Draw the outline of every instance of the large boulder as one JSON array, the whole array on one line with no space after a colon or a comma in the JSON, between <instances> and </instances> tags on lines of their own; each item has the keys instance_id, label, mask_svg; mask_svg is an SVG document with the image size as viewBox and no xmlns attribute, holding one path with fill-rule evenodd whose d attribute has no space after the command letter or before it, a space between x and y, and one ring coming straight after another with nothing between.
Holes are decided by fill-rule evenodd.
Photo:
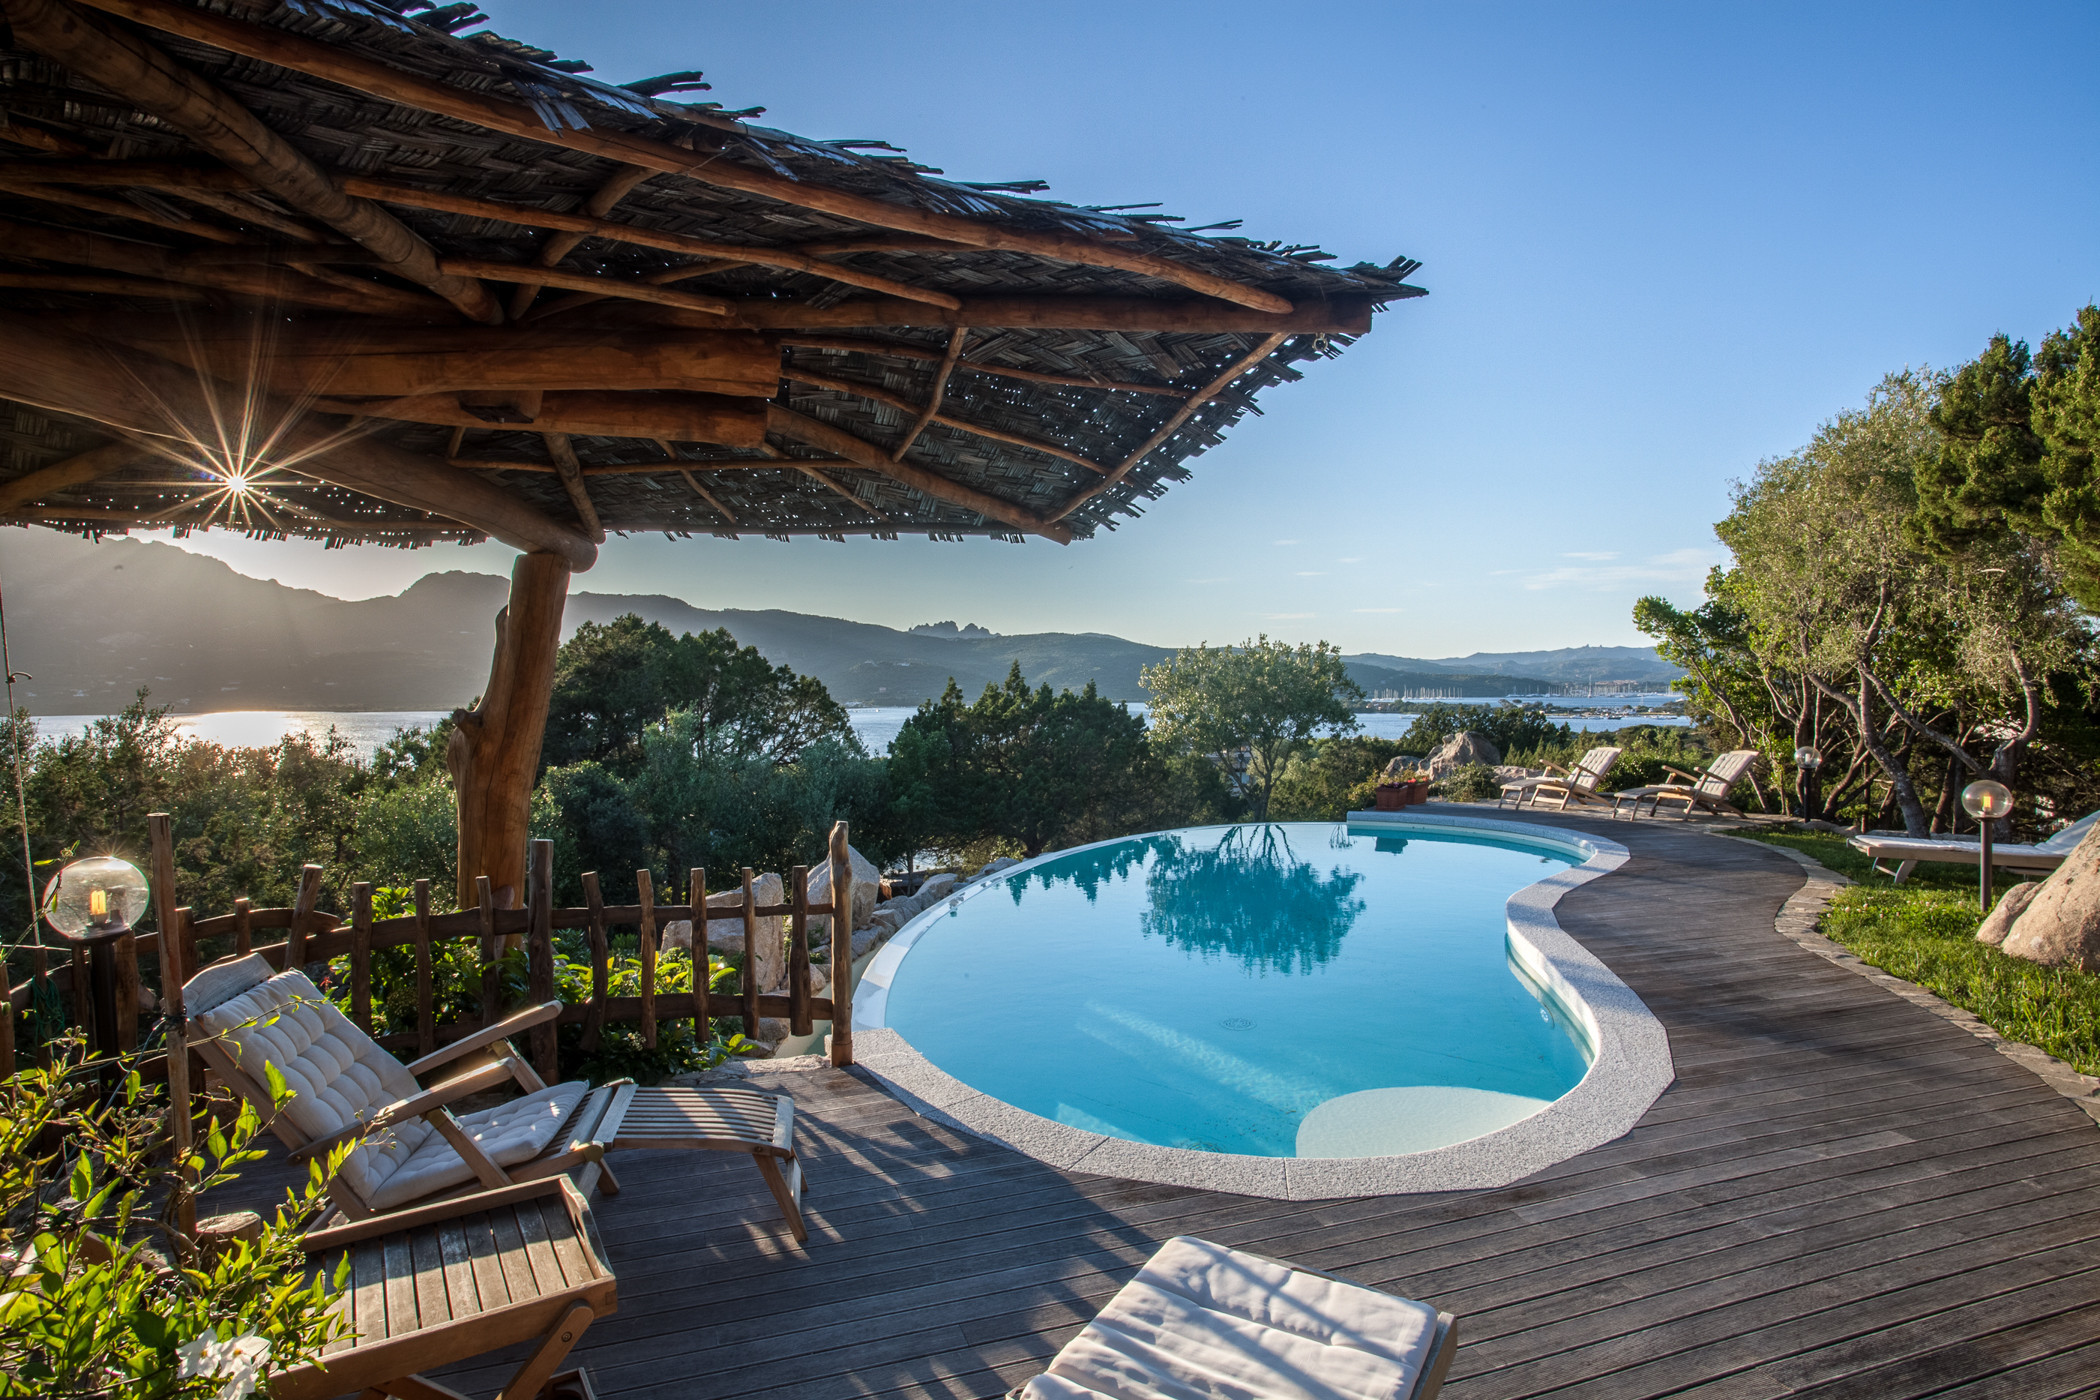
<instances>
[{"instance_id":1,"label":"large boulder","mask_svg":"<svg viewBox=\"0 0 2100 1400\"><path fill-rule=\"evenodd\" d=\"M955 873L943 872L931 876L926 879L915 894L915 898L921 901L923 907L929 907L953 892L959 878Z\"/></svg>"},{"instance_id":2,"label":"large boulder","mask_svg":"<svg viewBox=\"0 0 2100 1400\"><path fill-rule=\"evenodd\" d=\"M777 915L759 918L755 934L761 988L774 988L785 975L784 919ZM725 954L741 954L744 948L744 924L740 913L733 917L707 921L706 942L709 951ZM753 890L756 903L761 906L785 903L785 883L779 874L770 872L754 877ZM692 947L692 924L687 919L666 923L662 946L667 949ZM741 888L709 895L706 902L710 909L741 905Z\"/></svg>"},{"instance_id":3,"label":"large boulder","mask_svg":"<svg viewBox=\"0 0 2100 1400\"><path fill-rule=\"evenodd\" d=\"M2013 921L2000 947L2004 953L2048 965L2069 965L2087 972L2100 971L2100 826L2094 827L2058 869L2040 884Z\"/></svg>"},{"instance_id":4,"label":"large boulder","mask_svg":"<svg viewBox=\"0 0 2100 1400\"><path fill-rule=\"evenodd\" d=\"M1993 946L2002 946L2019 916L2028 906L2042 887L2038 882L2029 881L2017 884L2005 890L1977 930L1975 937L1977 941Z\"/></svg>"},{"instance_id":5,"label":"large boulder","mask_svg":"<svg viewBox=\"0 0 2100 1400\"><path fill-rule=\"evenodd\" d=\"M1432 779L1440 778L1457 769L1473 765L1496 766L1502 762L1502 752L1487 734L1476 731L1463 731L1454 735L1429 758L1426 766Z\"/></svg>"},{"instance_id":6,"label":"large boulder","mask_svg":"<svg viewBox=\"0 0 2100 1400\"><path fill-rule=\"evenodd\" d=\"M849 844L848 848L853 882L852 899L853 927L857 929L866 927L879 899L881 879L880 870ZM827 903L831 898L830 862L825 861L812 868L809 883L809 897L812 904Z\"/></svg>"}]
</instances>

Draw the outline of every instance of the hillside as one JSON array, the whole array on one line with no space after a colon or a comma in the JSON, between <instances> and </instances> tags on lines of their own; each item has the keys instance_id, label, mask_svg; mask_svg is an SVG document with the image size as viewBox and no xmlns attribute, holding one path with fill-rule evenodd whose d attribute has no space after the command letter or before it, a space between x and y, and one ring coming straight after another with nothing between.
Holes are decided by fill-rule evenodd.
<instances>
[{"instance_id":1,"label":"hillside","mask_svg":"<svg viewBox=\"0 0 2100 1400\"><path fill-rule=\"evenodd\" d=\"M141 686L181 711L244 709L407 710L445 708L470 702L486 680L494 616L507 597L504 578L456 571L427 575L398 596L348 601L241 575L219 562L163 543L120 540L92 543L44 530L0 530L12 661L25 674L17 698L35 714L98 713L120 707ZM845 703L907 705L938 694L952 675L968 696L1002 680L1016 659L1031 682L1076 689L1092 679L1113 700L1143 700L1138 673L1172 651L1099 633L993 636L978 628L924 627L910 631L776 610L708 610L668 596L579 592L568 599L565 628L633 613L679 632L724 628L777 663L817 676ZM1445 694L1481 697L1549 688L1556 657L1627 652L1629 648L1586 648L1562 653L1488 654L1445 663L1371 654L1346 658L1356 679L1370 694ZM1504 664L1538 657L1535 670Z\"/></svg>"}]
</instances>

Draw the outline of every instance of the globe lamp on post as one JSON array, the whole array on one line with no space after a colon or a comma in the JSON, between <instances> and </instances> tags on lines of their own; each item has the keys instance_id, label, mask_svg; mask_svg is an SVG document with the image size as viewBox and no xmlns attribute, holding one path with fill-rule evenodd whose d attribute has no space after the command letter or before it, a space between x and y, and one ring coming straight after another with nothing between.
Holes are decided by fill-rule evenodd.
<instances>
[{"instance_id":1,"label":"globe lamp on post","mask_svg":"<svg viewBox=\"0 0 2100 1400\"><path fill-rule=\"evenodd\" d=\"M1805 819L1811 815L1811 808L1820 808L1819 773L1825 759L1819 749L1810 745L1801 745L1794 751L1793 761L1799 775L1797 786L1797 815Z\"/></svg>"},{"instance_id":2,"label":"globe lamp on post","mask_svg":"<svg viewBox=\"0 0 2100 1400\"><path fill-rule=\"evenodd\" d=\"M46 886L42 906L43 918L68 945L83 950L88 957L92 1012L91 1043L98 1058L112 1060L120 1048L116 992L116 945L147 906L151 887L136 866L113 856L100 856L70 863Z\"/></svg>"},{"instance_id":3,"label":"globe lamp on post","mask_svg":"<svg viewBox=\"0 0 2100 1400\"><path fill-rule=\"evenodd\" d=\"M1968 785L1961 794L1961 802L1965 811L1978 822L1980 837L1980 902L1982 911L1987 914L1991 909L1992 849L1993 824L2012 810L2013 794L2006 785L1990 779L1982 779Z\"/></svg>"}]
</instances>

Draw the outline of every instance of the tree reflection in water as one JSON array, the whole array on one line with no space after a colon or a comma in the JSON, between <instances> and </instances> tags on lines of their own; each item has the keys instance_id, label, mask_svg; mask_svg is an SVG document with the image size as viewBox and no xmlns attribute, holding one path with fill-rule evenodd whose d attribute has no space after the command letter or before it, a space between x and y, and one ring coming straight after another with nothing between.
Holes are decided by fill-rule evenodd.
<instances>
[{"instance_id":1,"label":"tree reflection in water","mask_svg":"<svg viewBox=\"0 0 2100 1400\"><path fill-rule=\"evenodd\" d=\"M1148 856L1173 850L1179 842L1172 834L1163 834L1114 842L1096 850L1072 852L1009 881L1009 894L1017 906L1031 879L1046 891L1059 884L1069 883L1078 888L1090 903L1096 903L1102 884L1126 880L1143 865Z\"/></svg>"},{"instance_id":2,"label":"tree reflection in water","mask_svg":"<svg viewBox=\"0 0 2100 1400\"><path fill-rule=\"evenodd\" d=\"M1143 930L1194 953L1230 955L1251 972L1308 973L1337 957L1343 939L1367 905L1354 893L1364 876L1341 868L1324 877L1309 862L1299 859L1279 826L1231 828L1215 846L1192 847L1169 835L1159 846L1147 879L1150 909L1140 917Z\"/></svg>"}]
</instances>

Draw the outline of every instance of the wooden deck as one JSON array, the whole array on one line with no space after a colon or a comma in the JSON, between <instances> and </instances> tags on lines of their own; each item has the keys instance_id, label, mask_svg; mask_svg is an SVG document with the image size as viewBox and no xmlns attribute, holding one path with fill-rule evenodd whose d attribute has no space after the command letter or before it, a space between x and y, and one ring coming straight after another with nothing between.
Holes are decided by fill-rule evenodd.
<instances>
[{"instance_id":1,"label":"wooden deck","mask_svg":"<svg viewBox=\"0 0 2100 1400\"><path fill-rule=\"evenodd\" d=\"M1457 1313L1463 1341L1445 1394L1456 1400L1543 1396L1862 1397L2093 1396L2100 1366L2100 1126L1981 1040L1776 936L1772 917L1803 876L1784 856L1670 824L1540 819L1606 831L1636 853L1622 871L1570 894L1560 919L1638 992L1669 1029L1679 1079L1628 1136L1504 1190L1292 1204L1066 1173L920 1119L851 1071L776 1074L769 1085L792 1091L810 1184L808 1251L790 1245L749 1162L706 1154L616 1156L625 1191L596 1207L621 1290L619 1314L593 1327L578 1354L605 1396L825 1400L867 1396L994 1397L1034 1372L1168 1236L1185 1232L1330 1269ZM508 1373L494 1357L450 1382L485 1395Z\"/></svg>"}]
</instances>

